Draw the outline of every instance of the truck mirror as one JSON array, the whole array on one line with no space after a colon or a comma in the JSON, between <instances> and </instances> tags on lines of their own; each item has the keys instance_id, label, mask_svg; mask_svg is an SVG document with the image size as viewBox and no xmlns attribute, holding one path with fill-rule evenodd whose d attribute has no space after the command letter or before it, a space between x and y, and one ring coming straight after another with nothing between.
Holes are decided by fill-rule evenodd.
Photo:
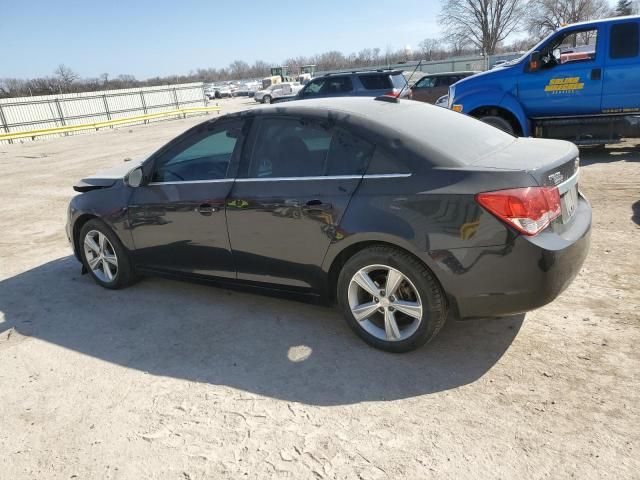
<instances>
[{"instance_id":1,"label":"truck mirror","mask_svg":"<svg viewBox=\"0 0 640 480\"><path fill-rule=\"evenodd\" d=\"M535 51L531 53L529 63L529 71L537 71L540 69L541 61L541 55L539 51Z\"/></svg>"}]
</instances>

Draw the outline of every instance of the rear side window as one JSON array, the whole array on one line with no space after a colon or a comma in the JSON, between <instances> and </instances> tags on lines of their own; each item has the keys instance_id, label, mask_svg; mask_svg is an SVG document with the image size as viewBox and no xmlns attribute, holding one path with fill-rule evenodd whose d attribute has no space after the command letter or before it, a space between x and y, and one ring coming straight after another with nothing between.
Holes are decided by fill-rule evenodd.
<instances>
[{"instance_id":1,"label":"rear side window","mask_svg":"<svg viewBox=\"0 0 640 480\"><path fill-rule=\"evenodd\" d=\"M325 89L328 94L334 94L347 93L352 91L353 87L352 82L350 77L329 77L326 82L327 85Z\"/></svg>"},{"instance_id":2,"label":"rear side window","mask_svg":"<svg viewBox=\"0 0 640 480\"><path fill-rule=\"evenodd\" d=\"M410 173L410 171L403 161L392 155L384 149L378 146L375 151L371 160L367 173L368 175L377 174L401 174Z\"/></svg>"},{"instance_id":3,"label":"rear side window","mask_svg":"<svg viewBox=\"0 0 640 480\"><path fill-rule=\"evenodd\" d=\"M335 129L327 161L326 175L363 175L370 161L374 148L372 144L355 136L341 128Z\"/></svg>"},{"instance_id":4,"label":"rear side window","mask_svg":"<svg viewBox=\"0 0 640 480\"><path fill-rule=\"evenodd\" d=\"M366 169L374 149L372 145L341 128L331 128L319 122L291 117L281 118L272 117L261 120L253 151L248 174L249 178L309 177L343 175L362 175Z\"/></svg>"},{"instance_id":5,"label":"rear side window","mask_svg":"<svg viewBox=\"0 0 640 480\"><path fill-rule=\"evenodd\" d=\"M611 29L610 48L610 58L615 59L636 57L639 53L640 44L639 25L637 22L626 23L613 25Z\"/></svg>"},{"instance_id":6,"label":"rear side window","mask_svg":"<svg viewBox=\"0 0 640 480\"><path fill-rule=\"evenodd\" d=\"M365 89L370 90L379 90L386 89L388 90L393 88L391 79L389 74L367 74L365 75L360 75L359 78Z\"/></svg>"}]
</instances>

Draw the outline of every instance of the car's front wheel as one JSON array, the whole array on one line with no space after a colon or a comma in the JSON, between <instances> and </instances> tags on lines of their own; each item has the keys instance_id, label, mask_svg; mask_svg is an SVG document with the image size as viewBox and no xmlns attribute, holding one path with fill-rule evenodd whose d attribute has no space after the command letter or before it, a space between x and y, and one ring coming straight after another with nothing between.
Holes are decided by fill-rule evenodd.
<instances>
[{"instance_id":1,"label":"car's front wheel","mask_svg":"<svg viewBox=\"0 0 640 480\"><path fill-rule=\"evenodd\" d=\"M83 225L79 237L79 248L84 266L97 284L110 289L118 289L128 285L136 278L126 250L114 232L103 222L97 219L92 219Z\"/></svg>"},{"instance_id":2,"label":"car's front wheel","mask_svg":"<svg viewBox=\"0 0 640 480\"><path fill-rule=\"evenodd\" d=\"M270 104L271 102L271 96L267 95L265 95L262 100L263 103Z\"/></svg>"},{"instance_id":3,"label":"car's front wheel","mask_svg":"<svg viewBox=\"0 0 640 480\"><path fill-rule=\"evenodd\" d=\"M364 249L357 253L347 261L339 275L337 289L338 300L348 324L361 338L374 347L393 352L404 352L412 350L430 341L442 327L446 319L446 302L441 288L430 270L418 260L409 254L391 247L381 246Z\"/></svg>"}]
</instances>

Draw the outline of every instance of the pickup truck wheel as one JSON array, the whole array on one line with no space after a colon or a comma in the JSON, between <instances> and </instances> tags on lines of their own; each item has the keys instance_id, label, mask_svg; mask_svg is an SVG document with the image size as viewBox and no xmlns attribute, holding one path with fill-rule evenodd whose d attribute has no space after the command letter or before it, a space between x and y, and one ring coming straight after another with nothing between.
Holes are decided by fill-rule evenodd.
<instances>
[{"instance_id":1,"label":"pickup truck wheel","mask_svg":"<svg viewBox=\"0 0 640 480\"><path fill-rule=\"evenodd\" d=\"M263 103L270 104L271 102L271 96L267 95L266 94L263 98Z\"/></svg>"},{"instance_id":2,"label":"pickup truck wheel","mask_svg":"<svg viewBox=\"0 0 640 480\"><path fill-rule=\"evenodd\" d=\"M501 117L495 116L485 116L483 117L479 117L479 121L480 120L490 125L500 129L510 134L514 135L514 129L512 125L508 121Z\"/></svg>"}]
</instances>

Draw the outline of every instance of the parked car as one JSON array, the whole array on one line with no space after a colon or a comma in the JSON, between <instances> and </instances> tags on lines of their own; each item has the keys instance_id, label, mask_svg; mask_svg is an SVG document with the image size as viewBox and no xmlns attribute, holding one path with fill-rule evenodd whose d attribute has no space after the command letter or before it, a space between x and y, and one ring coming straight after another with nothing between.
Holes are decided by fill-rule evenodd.
<instances>
[{"instance_id":1,"label":"parked car","mask_svg":"<svg viewBox=\"0 0 640 480\"><path fill-rule=\"evenodd\" d=\"M289 292L324 301L336 301L352 329L374 347L397 352L410 350L430 340L441 329L449 311L461 318L508 315L535 309L553 300L576 276L587 254L592 210L578 189L578 149L569 142L518 138L472 118L418 102L351 97L312 100L261 107L208 120L175 138L137 166L126 162L117 170L81 180L74 188L81 193L70 202L66 231L76 256L98 285L111 289L126 287L140 274L160 274L243 285L261 291Z\"/></svg>"},{"instance_id":2,"label":"parked car","mask_svg":"<svg viewBox=\"0 0 640 480\"><path fill-rule=\"evenodd\" d=\"M255 92L254 99L256 102L269 104L275 99L284 96L296 95L302 87L298 82L284 82L271 85L265 89Z\"/></svg>"},{"instance_id":3,"label":"parked car","mask_svg":"<svg viewBox=\"0 0 640 480\"><path fill-rule=\"evenodd\" d=\"M516 135L569 140L579 145L597 146L639 137L638 116L640 109L640 16L627 16L584 22L565 26L552 33L520 58L509 62L499 68L462 80L449 88L449 108L470 115Z\"/></svg>"},{"instance_id":4,"label":"parked car","mask_svg":"<svg viewBox=\"0 0 640 480\"><path fill-rule=\"evenodd\" d=\"M277 102L328 97L360 96L375 97L385 95L406 98L411 94L402 70L376 70L374 71L364 71L337 73L331 73L313 79L302 88L297 95L279 98Z\"/></svg>"},{"instance_id":5,"label":"parked car","mask_svg":"<svg viewBox=\"0 0 640 480\"><path fill-rule=\"evenodd\" d=\"M411 87L412 99L415 100L430 103L435 103L441 96L448 94L449 87L458 81L478 73L474 71L466 71L462 72L457 72L435 73L426 75L421 78Z\"/></svg>"},{"instance_id":6,"label":"parked car","mask_svg":"<svg viewBox=\"0 0 640 480\"><path fill-rule=\"evenodd\" d=\"M437 99L434 105L440 107L444 108L448 108L448 95L444 95Z\"/></svg>"},{"instance_id":7,"label":"parked car","mask_svg":"<svg viewBox=\"0 0 640 480\"><path fill-rule=\"evenodd\" d=\"M232 89L230 85L219 85L215 87L220 96L216 98L225 98L234 97Z\"/></svg>"},{"instance_id":8,"label":"parked car","mask_svg":"<svg viewBox=\"0 0 640 480\"><path fill-rule=\"evenodd\" d=\"M210 100L222 98L218 87L212 86L211 85L204 88L204 93L206 97Z\"/></svg>"}]
</instances>

